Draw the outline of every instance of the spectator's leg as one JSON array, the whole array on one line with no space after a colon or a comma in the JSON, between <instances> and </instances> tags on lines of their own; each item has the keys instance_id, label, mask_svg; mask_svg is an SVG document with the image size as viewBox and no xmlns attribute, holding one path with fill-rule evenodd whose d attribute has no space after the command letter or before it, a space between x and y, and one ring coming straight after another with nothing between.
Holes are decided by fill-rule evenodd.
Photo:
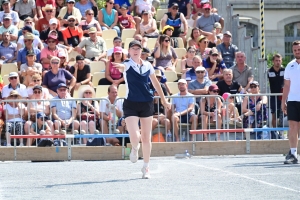
<instances>
[{"instance_id":1,"label":"spectator's leg","mask_svg":"<svg viewBox=\"0 0 300 200\"><path fill-rule=\"evenodd\" d=\"M189 121L191 124L191 130L196 130L198 125L198 116L194 114L193 114L190 119ZM192 141L192 134L188 134L190 135L190 141Z\"/></svg>"},{"instance_id":2,"label":"spectator's leg","mask_svg":"<svg viewBox=\"0 0 300 200\"><path fill-rule=\"evenodd\" d=\"M174 129L173 131L174 131L175 138L176 142L177 142L181 141L179 139L178 131L179 133L179 125L178 127L179 123L179 117L174 115L172 117L172 121Z\"/></svg>"},{"instance_id":3,"label":"spectator's leg","mask_svg":"<svg viewBox=\"0 0 300 200\"><path fill-rule=\"evenodd\" d=\"M138 16L134 16L134 20L136 23L136 24L140 25L141 21L141 18Z\"/></svg>"},{"instance_id":4,"label":"spectator's leg","mask_svg":"<svg viewBox=\"0 0 300 200\"><path fill-rule=\"evenodd\" d=\"M148 38L147 37L143 37L142 41L142 45L143 47L147 47Z\"/></svg>"},{"instance_id":5,"label":"spectator's leg","mask_svg":"<svg viewBox=\"0 0 300 200\"><path fill-rule=\"evenodd\" d=\"M24 129L25 135L28 135L30 132L30 128L32 124L32 121L26 121L26 123L24 125Z\"/></svg>"},{"instance_id":6,"label":"spectator's leg","mask_svg":"<svg viewBox=\"0 0 300 200\"><path fill-rule=\"evenodd\" d=\"M121 32L119 27L118 26L114 26L113 29L116 30L117 33L120 38L121 36Z\"/></svg>"},{"instance_id":7,"label":"spectator's leg","mask_svg":"<svg viewBox=\"0 0 300 200\"><path fill-rule=\"evenodd\" d=\"M73 122L74 130L79 130L80 126L80 124L78 120L74 120Z\"/></svg>"},{"instance_id":8,"label":"spectator's leg","mask_svg":"<svg viewBox=\"0 0 300 200\"><path fill-rule=\"evenodd\" d=\"M104 26L101 26L102 31L107 30L108 30L108 28Z\"/></svg>"},{"instance_id":9,"label":"spectator's leg","mask_svg":"<svg viewBox=\"0 0 300 200\"><path fill-rule=\"evenodd\" d=\"M82 131L85 131L86 134L88 134L87 122L84 120L83 119L80 123L80 132L82 135ZM86 140L87 142L86 138L82 138L83 142L83 144L86 144Z\"/></svg>"},{"instance_id":10,"label":"spectator's leg","mask_svg":"<svg viewBox=\"0 0 300 200\"><path fill-rule=\"evenodd\" d=\"M158 125L158 120L155 118L153 118L152 123L152 132Z\"/></svg>"},{"instance_id":11,"label":"spectator's leg","mask_svg":"<svg viewBox=\"0 0 300 200\"><path fill-rule=\"evenodd\" d=\"M13 126L14 127L12 123L13 122L6 122L6 136L7 146L11 146L11 140L10 136L13 130Z\"/></svg>"},{"instance_id":12,"label":"spectator's leg","mask_svg":"<svg viewBox=\"0 0 300 200\"><path fill-rule=\"evenodd\" d=\"M51 132L50 131L50 135L53 134L54 134L54 129L53 122L51 120L47 120L47 123L50 128Z\"/></svg>"},{"instance_id":13,"label":"spectator's leg","mask_svg":"<svg viewBox=\"0 0 300 200\"><path fill-rule=\"evenodd\" d=\"M57 120L55 120L54 123L54 127L56 134L58 134L60 130L61 126L61 122Z\"/></svg>"},{"instance_id":14,"label":"spectator's leg","mask_svg":"<svg viewBox=\"0 0 300 200\"><path fill-rule=\"evenodd\" d=\"M217 120L216 129L221 129L222 125L222 118L221 114L218 114ZM221 140L220 137L220 133L219 132L215 134L217 134L217 140Z\"/></svg>"},{"instance_id":15,"label":"spectator's leg","mask_svg":"<svg viewBox=\"0 0 300 200\"><path fill-rule=\"evenodd\" d=\"M108 134L109 133L108 130L108 122L106 120L100 119L100 123L102 134Z\"/></svg>"},{"instance_id":16,"label":"spectator's leg","mask_svg":"<svg viewBox=\"0 0 300 200\"><path fill-rule=\"evenodd\" d=\"M22 122L15 122L15 126L14 124L15 128L15 133L18 135L22 135L24 130L24 123ZM23 139L24 138L20 139L20 146L21 146L25 145L23 143Z\"/></svg>"},{"instance_id":17,"label":"spectator's leg","mask_svg":"<svg viewBox=\"0 0 300 200\"><path fill-rule=\"evenodd\" d=\"M202 129L207 129L207 125L208 117L207 115L203 115L201 116L202 118ZM205 132L203 135L203 139L204 141L208 141L207 136L207 135Z\"/></svg>"}]
</instances>

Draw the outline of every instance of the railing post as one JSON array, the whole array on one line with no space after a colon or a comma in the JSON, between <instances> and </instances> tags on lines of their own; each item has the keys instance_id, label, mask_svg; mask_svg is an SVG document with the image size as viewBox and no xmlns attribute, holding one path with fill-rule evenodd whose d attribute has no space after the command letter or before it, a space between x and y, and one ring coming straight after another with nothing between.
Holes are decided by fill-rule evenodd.
<instances>
[{"instance_id":1,"label":"railing post","mask_svg":"<svg viewBox=\"0 0 300 200\"><path fill-rule=\"evenodd\" d=\"M253 129L245 129L246 141L246 153L249 154L250 154L250 133L253 132Z\"/></svg>"}]
</instances>

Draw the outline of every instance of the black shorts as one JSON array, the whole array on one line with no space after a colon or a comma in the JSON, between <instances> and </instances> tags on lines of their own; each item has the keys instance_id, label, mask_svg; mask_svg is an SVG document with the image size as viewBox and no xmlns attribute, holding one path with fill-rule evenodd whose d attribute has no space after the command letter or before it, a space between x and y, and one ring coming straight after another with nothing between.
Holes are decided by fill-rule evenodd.
<instances>
[{"instance_id":1,"label":"black shorts","mask_svg":"<svg viewBox=\"0 0 300 200\"><path fill-rule=\"evenodd\" d=\"M123 110L125 118L128 117L132 116L143 117L148 117L153 116L154 110L154 106L153 101L147 102L136 102L130 101L125 99L123 105Z\"/></svg>"},{"instance_id":2,"label":"black shorts","mask_svg":"<svg viewBox=\"0 0 300 200\"><path fill-rule=\"evenodd\" d=\"M277 110L277 114L278 116L281 109L281 100L276 96L271 96L270 99L270 104L271 112L272 114L276 112Z\"/></svg>"},{"instance_id":3,"label":"black shorts","mask_svg":"<svg viewBox=\"0 0 300 200\"><path fill-rule=\"evenodd\" d=\"M287 114L288 120L290 120L300 122L300 102L296 101L288 101L287 104Z\"/></svg>"}]
</instances>

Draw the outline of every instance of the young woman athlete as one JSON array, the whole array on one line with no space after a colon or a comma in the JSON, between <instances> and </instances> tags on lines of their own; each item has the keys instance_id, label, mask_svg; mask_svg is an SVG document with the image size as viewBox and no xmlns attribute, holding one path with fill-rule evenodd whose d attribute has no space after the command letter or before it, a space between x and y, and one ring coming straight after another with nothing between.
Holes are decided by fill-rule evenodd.
<instances>
[{"instance_id":1,"label":"young woman athlete","mask_svg":"<svg viewBox=\"0 0 300 200\"><path fill-rule=\"evenodd\" d=\"M142 169L143 179L150 179L149 167L149 163L151 151L151 132L154 106L153 108L153 94L151 94L148 82L149 78L161 98L161 101L165 108L170 109L171 105L166 100L160 85L155 76L155 73L152 65L148 62L141 59L142 47L141 43L136 40L129 43L129 51L130 59L124 61L123 64L119 63L113 63L113 66L117 68L122 72L127 88L125 99L123 105L123 110L127 127L130 137L132 147L130 157L131 162L135 163L138 159L138 151L140 146L139 142L142 141L142 145L144 164ZM141 134L138 125L139 119L141 123Z\"/></svg>"}]
</instances>

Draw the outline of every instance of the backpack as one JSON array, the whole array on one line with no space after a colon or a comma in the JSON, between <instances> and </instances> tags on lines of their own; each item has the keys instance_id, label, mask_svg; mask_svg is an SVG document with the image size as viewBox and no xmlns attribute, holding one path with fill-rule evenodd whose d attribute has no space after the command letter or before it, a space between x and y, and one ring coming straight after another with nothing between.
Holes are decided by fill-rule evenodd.
<instances>
[{"instance_id":1,"label":"backpack","mask_svg":"<svg viewBox=\"0 0 300 200\"><path fill-rule=\"evenodd\" d=\"M42 147L53 146L54 144L54 142L50 139L46 139L48 138L44 139L41 139L38 143L38 147Z\"/></svg>"},{"instance_id":2,"label":"backpack","mask_svg":"<svg viewBox=\"0 0 300 200\"><path fill-rule=\"evenodd\" d=\"M92 138L94 139L89 139L86 144L86 146L106 146L106 142L105 138Z\"/></svg>"}]
</instances>

